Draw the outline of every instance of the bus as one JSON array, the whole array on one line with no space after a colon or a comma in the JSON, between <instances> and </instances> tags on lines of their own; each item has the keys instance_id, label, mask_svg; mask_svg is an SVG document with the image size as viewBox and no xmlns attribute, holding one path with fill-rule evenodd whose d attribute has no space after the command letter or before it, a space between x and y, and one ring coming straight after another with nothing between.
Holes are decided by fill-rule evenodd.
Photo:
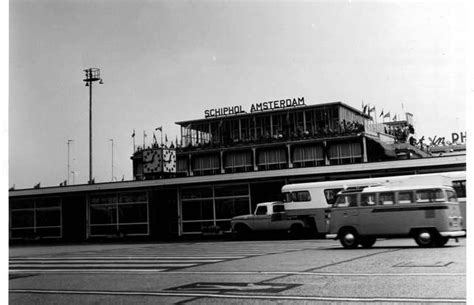
<instances>
[{"instance_id":1,"label":"bus","mask_svg":"<svg viewBox=\"0 0 474 305\"><path fill-rule=\"evenodd\" d=\"M442 247L448 242L449 238L455 238L465 236L466 232L462 229L463 222L456 193L452 187L443 185L425 185L405 185L366 187L361 190L342 191L338 194L329 215L330 223L329 233L325 238L334 239L339 239L341 244L345 248L355 248L360 245L365 248L371 248L379 237L412 237L420 247Z\"/></svg>"},{"instance_id":2,"label":"bus","mask_svg":"<svg viewBox=\"0 0 474 305\"><path fill-rule=\"evenodd\" d=\"M328 214L335 201L336 195L342 190L355 190L370 186L397 185L405 185L424 184L428 183L452 186L456 191L463 220L463 225L462 229L466 230L466 171L456 171L454 172L395 176L358 179L327 181L290 184L284 185L281 190L287 215L295 215L299 218L311 222L314 229L319 235L323 235L328 232L329 228Z\"/></svg>"}]
</instances>

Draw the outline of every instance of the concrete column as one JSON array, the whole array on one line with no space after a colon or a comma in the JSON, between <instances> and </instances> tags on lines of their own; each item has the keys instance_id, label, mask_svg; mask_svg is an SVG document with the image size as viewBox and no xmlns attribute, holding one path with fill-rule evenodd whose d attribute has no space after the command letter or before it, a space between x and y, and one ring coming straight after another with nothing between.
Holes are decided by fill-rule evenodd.
<instances>
[{"instance_id":1,"label":"concrete column","mask_svg":"<svg viewBox=\"0 0 474 305\"><path fill-rule=\"evenodd\" d=\"M220 169L222 174L226 173L225 172L224 165L224 152L222 149L220 152Z\"/></svg>"},{"instance_id":2,"label":"concrete column","mask_svg":"<svg viewBox=\"0 0 474 305\"><path fill-rule=\"evenodd\" d=\"M254 171L258 171L257 160L256 148L253 147L252 149L253 159L253 167Z\"/></svg>"},{"instance_id":3,"label":"concrete column","mask_svg":"<svg viewBox=\"0 0 474 305\"><path fill-rule=\"evenodd\" d=\"M366 139L365 135L362 135L362 143L363 153L362 151L363 155L363 163L367 163L368 162L367 149L366 143Z\"/></svg>"},{"instance_id":4,"label":"concrete column","mask_svg":"<svg viewBox=\"0 0 474 305\"><path fill-rule=\"evenodd\" d=\"M189 176L193 176L192 163L192 155L190 154L188 154L188 172Z\"/></svg>"},{"instance_id":5,"label":"concrete column","mask_svg":"<svg viewBox=\"0 0 474 305\"><path fill-rule=\"evenodd\" d=\"M323 145L324 155L325 165L330 165L330 162L328 156L328 150L327 141L323 141Z\"/></svg>"},{"instance_id":6,"label":"concrete column","mask_svg":"<svg viewBox=\"0 0 474 305\"><path fill-rule=\"evenodd\" d=\"M289 144L285 145L287 146L287 160L288 168L293 168L293 165L291 159L292 155L291 157L291 144Z\"/></svg>"}]
</instances>

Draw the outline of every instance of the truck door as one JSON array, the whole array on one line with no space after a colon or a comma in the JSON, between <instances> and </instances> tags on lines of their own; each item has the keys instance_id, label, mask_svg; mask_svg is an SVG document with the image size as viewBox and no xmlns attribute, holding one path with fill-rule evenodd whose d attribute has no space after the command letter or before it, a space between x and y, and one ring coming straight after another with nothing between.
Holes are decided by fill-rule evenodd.
<instances>
[{"instance_id":1,"label":"truck door","mask_svg":"<svg viewBox=\"0 0 474 305\"><path fill-rule=\"evenodd\" d=\"M253 229L257 231L266 230L268 229L268 224L270 223L271 219L271 212L273 211L268 211L268 210L267 206L262 205L264 206L258 206L255 212L255 216L253 219Z\"/></svg>"},{"instance_id":2,"label":"truck door","mask_svg":"<svg viewBox=\"0 0 474 305\"><path fill-rule=\"evenodd\" d=\"M274 205L271 207L273 210L271 214L271 222L268 229L275 230L279 230L288 229L289 225L288 224L289 222L286 216L285 210L283 204L276 204L278 205Z\"/></svg>"}]
</instances>

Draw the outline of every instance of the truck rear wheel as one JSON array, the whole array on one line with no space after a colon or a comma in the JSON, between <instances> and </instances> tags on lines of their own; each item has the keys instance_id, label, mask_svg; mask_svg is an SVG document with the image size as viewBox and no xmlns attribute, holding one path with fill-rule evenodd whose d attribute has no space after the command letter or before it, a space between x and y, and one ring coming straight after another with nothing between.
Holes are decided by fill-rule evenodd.
<instances>
[{"instance_id":1,"label":"truck rear wheel","mask_svg":"<svg viewBox=\"0 0 474 305\"><path fill-rule=\"evenodd\" d=\"M340 232L339 236L340 242L343 247L349 249L353 249L357 248L360 239L357 233L354 229L344 229Z\"/></svg>"},{"instance_id":2,"label":"truck rear wheel","mask_svg":"<svg viewBox=\"0 0 474 305\"><path fill-rule=\"evenodd\" d=\"M290 236L293 238L299 238L303 236L304 230L303 226L300 224L293 224L290 229L289 232Z\"/></svg>"}]
</instances>

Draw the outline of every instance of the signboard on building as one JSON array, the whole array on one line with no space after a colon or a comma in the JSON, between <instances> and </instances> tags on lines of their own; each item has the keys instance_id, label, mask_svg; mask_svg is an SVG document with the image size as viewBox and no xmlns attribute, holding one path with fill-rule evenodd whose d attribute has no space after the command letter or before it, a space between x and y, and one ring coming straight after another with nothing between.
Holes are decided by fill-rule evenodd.
<instances>
[{"instance_id":1,"label":"signboard on building","mask_svg":"<svg viewBox=\"0 0 474 305\"><path fill-rule=\"evenodd\" d=\"M296 98L291 98L283 99L252 104L250 108L250 113L268 111L279 109L299 107L300 106L305 106L304 97L300 97ZM216 117L220 117L224 116L235 115L247 113L246 111L242 109L242 106L231 106L219 108L209 109L204 110L205 118Z\"/></svg>"},{"instance_id":2,"label":"signboard on building","mask_svg":"<svg viewBox=\"0 0 474 305\"><path fill-rule=\"evenodd\" d=\"M465 144L466 142L466 138L467 134L465 130L464 132L460 131L462 132L453 132L452 131L450 139L449 137L440 136L436 135L432 137L428 137L426 142L424 143L427 145L433 147L450 145L455 144Z\"/></svg>"}]
</instances>

